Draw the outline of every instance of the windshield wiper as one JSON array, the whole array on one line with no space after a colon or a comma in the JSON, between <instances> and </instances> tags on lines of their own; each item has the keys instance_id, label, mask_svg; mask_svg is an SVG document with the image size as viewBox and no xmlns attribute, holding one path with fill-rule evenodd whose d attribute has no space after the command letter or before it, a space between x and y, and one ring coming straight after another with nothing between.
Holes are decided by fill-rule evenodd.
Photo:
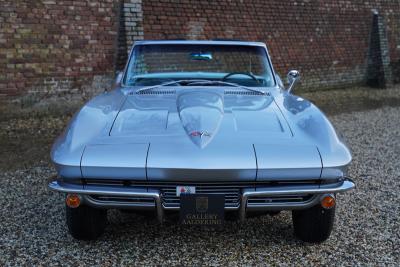
<instances>
[{"instance_id":1,"label":"windshield wiper","mask_svg":"<svg viewBox=\"0 0 400 267\"><path fill-rule=\"evenodd\" d=\"M152 86L144 87L137 90L136 93L140 93L144 91L150 90L174 84L181 86L181 84L185 84L186 86L193 85L214 85L212 84L219 85L226 85L243 89L251 91L256 92L262 95L266 95L268 93L267 92L249 87L244 86L234 83L227 82L221 81L204 80L198 79L200 80L182 80L170 81L156 85Z\"/></svg>"},{"instance_id":2,"label":"windshield wiper","mask_svg":"<svg viewBox=\"0 0 400 267\"><path fill-rule=\"evenodd\" d=\"M267 92L262 90L260 90L253 88L245 86L244 86L234 83L222 81L203 80L201 81L195 81L187 83L186 85L194 85L198 84L203 85L214 85L212 84L221 85L227 85L240 88L243 89L259 93L263 95L267 94Z\"/></svg>"}]
</instances>

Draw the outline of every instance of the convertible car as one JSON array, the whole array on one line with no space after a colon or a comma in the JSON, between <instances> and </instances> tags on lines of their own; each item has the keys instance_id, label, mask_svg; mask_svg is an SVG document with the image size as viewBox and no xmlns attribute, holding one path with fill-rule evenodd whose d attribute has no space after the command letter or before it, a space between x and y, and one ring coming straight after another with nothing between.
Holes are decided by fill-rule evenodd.
<instances>
[{"instance_id":1,"label":"convertible car","mask_svg":"<svg viewBox=\"0 0 400 267\"><path fill-rule=\"evenodd\" d=\"M105 231L108 209L153 211L160 224L173 213L179 213L180 222L185 225L222 225L226 214L242 222L251 214L274 214L282 210L292 210L294 234L305 242L322 242L328 238L333 228L337 194L353 189L356 185L347 176L346 170L352 158L348 149L324 114L310 102L292 94L293 87L300 77L298 71L289 71L287 88L274 70L265 44L258 42L228 41L141 41L134 44L124 71L117 75L114 88L97 96L85 104L73 118L66 129L54 143L51 153L51 158L58 172L57 178L49 184L49 188L66 194L66 221L71 235L78 239L95 239Z\"/></svg>"}]
</instances>

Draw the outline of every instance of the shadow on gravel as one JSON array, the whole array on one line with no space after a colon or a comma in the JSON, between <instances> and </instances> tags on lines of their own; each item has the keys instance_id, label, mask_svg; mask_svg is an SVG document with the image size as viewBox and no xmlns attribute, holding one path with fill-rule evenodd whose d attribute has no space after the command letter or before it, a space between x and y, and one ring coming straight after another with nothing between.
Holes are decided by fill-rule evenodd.
<instances>
[{"instance_id":1,"label":"shadow on gravel","mask_svg":"<svg viewBox=\"0 0 400 267\"><path fill-rule=\"evenodd\" d=\"M268 246L269 242L265 244L266 236L270 242L282 242L287 244L294 243L302 243L294 238L292 225L290 224L290 212L282 212L281 214L274 216L265 215L247 219L243 224L235 220L227 220L223 225L218 227L196 226L188 226L179 224L178 216L167 216L167 220L162 225L157 222L155 218L155 214L150 213L146 215L133 213L126 214L115 210L111 210L109 216L109 220L108 227L105 234L102 239L122 239L132 237L143 232L151 235L162 236L170 240L177 238L184 238L186 244L195 243L209 239L230 239L243 242L253 243L264 239L262 246Z\"/></svg>"},{"instance_id":2,"label":"shadow on gravel","mask_svg":"<svg viewBox=\"0 0 400 267\"><path fill-rule=\"evenodd\" d=\"M113 251L121 251L125 254L133 253L135 260L156 262L155 257L160 257L160 263L166 260L173 263L174 259L181 264L192 264L199 263L204 264L218 259L219 263L241 262L260 251L266 252L273 251L280 247L284 250L292 248L298 249L309 245L295 239L293 235L289 211L272 218L268 215L250 219L242 224L235 222L226 222L222 228L197 227L191 227L179 225L174 221L170 221L160 226L153 216L143 216L135 214L122 214L117 211L111 211L109 224L104 235L98 241L86 242L78 242L93 249L106 243L113 243ZM127 248L127 243L132 248Z\"/></svg>"}]
</instances>

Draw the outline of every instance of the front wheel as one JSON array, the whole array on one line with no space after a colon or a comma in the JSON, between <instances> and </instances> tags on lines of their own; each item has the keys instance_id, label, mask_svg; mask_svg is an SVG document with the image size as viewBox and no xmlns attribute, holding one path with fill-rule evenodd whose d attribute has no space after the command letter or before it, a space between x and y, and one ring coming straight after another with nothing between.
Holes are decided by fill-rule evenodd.
<instances>
[{"instance_id":1,"label":"front wheel","mask_svg":"<svg viewBox=\"0 0 400 267\"><path fill-rule=\"evenodd\" d=\"M106 226L107 220L107 210L102 209L98 209L83 205L76 208L71 208L66 205L66 220L69 231L72 236L77 239L82 240L93 240L99 237L103 233Z\"/></svg>"},{"instance_id":2,"label":"front wheel","mask_svg":"<svg viewBox=\"0 0 400 267\"><path fill-rule=\"evenodd\" d=\"M315 243L319 243L324 241L329 238L333 227L335 214L335 206L329 209L325 209L318 204L308 209L302 210L296 210L292 211L292 217L295 235L301 240L307 242Z\"/></svg>"}]
</instances>

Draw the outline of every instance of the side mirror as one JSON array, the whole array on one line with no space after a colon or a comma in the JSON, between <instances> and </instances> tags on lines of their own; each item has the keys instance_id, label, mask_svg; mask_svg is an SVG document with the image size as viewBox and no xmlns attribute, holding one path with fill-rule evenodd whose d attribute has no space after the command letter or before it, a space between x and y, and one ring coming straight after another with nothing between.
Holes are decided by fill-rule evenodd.
<instances>
[{"instance_id":1,"label":"side mirror","mask_svg":"<svg viewBox=\"0 0 400 267\"><path fill-rule=\"evenodd\" d=\"M118 85L122 82L123 74L123 72L121 71L117 72L116 75L115 84Z\"/></svg>"},{"instance_id":2,"label":"side mirror","mask_svg":"<svg viewBox=\"0 0 400 267\"><path fill-rule=\"evenodd\" d=\"M300 73L296 70L292 70L288 72L287 77L289 85L287 91L289 94L292 90L294 86L300 79Z\"/></svg>"},{"instance_id":3,"label":"side mirror","mask_svg":"<svg viewBox=\"0 0 400 267\"><path fill-rule=\"evenodd\" d=\"M282 81L282 80L278 74L275 75L277 84L279 87L279 88L284 89L284 85Z\"/></svg>"}]
</instances>

